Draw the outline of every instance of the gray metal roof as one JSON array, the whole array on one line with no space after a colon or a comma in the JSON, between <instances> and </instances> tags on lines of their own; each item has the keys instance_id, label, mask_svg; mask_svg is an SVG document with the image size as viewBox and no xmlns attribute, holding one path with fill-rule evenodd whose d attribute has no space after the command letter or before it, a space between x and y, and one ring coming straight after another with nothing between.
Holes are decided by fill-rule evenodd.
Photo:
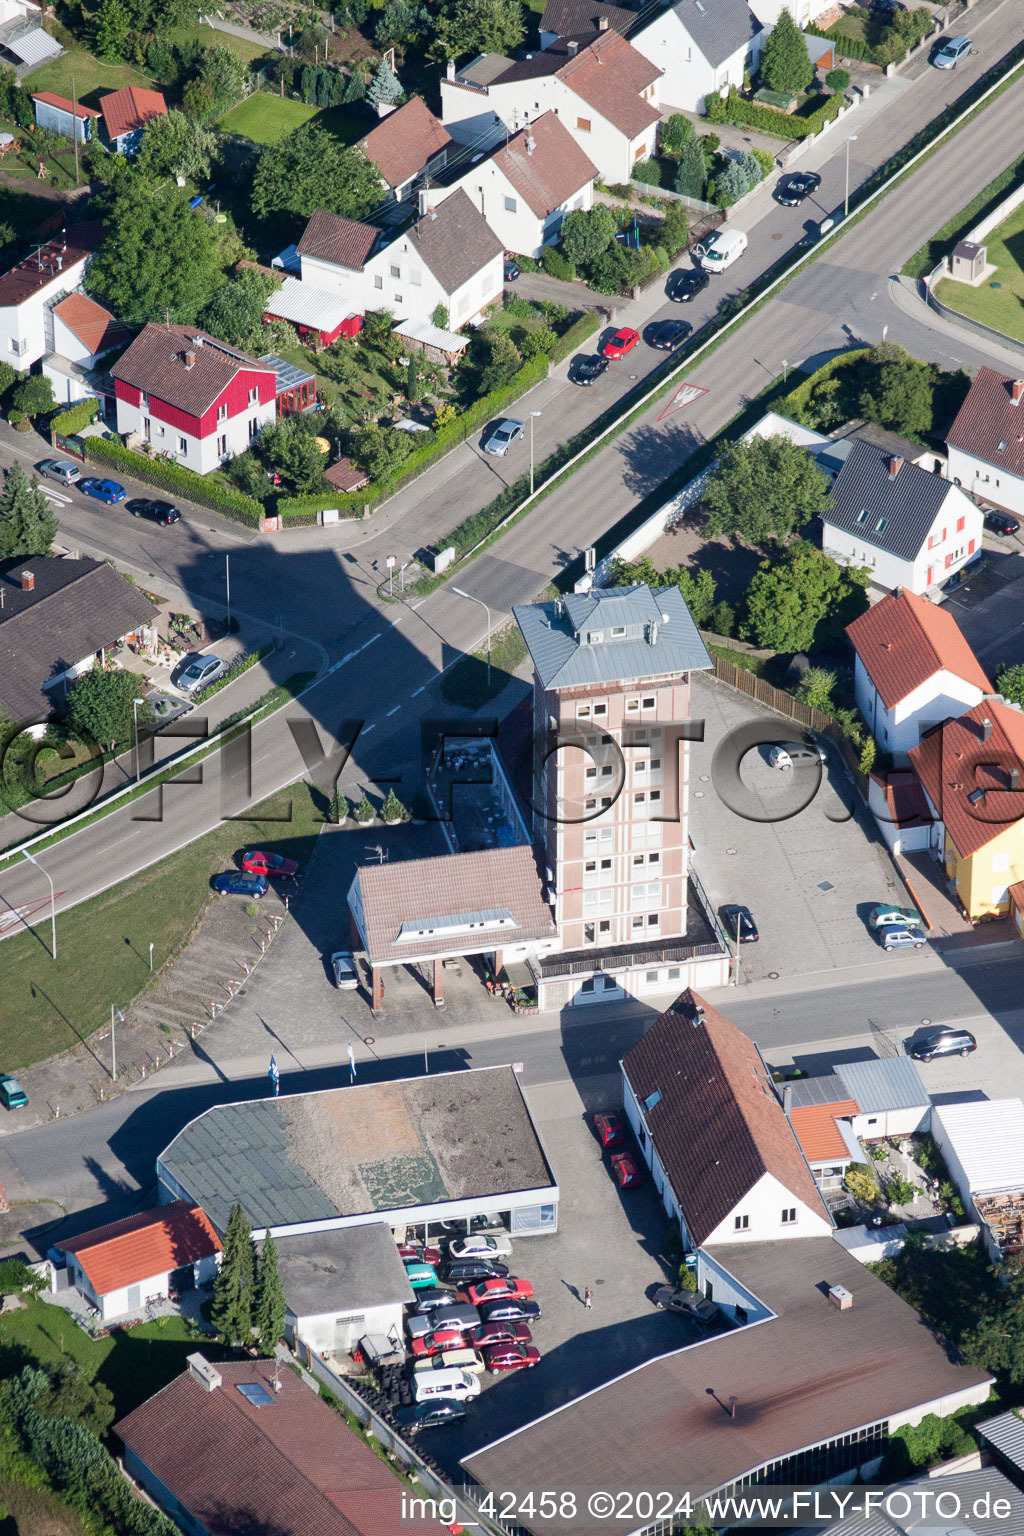
<instances>
[{"instance_id":1,"label":"gray metal roof","mask_svg":"<svg viewBox=\"0 0 1024 1536\"><path fill-rule=\"evenodd\" d=\"M800 1079L777 1085L778 1092L783 1095L789 1089L789 1101L791 1108L814 1106L839 1102L850 1097L837 1075L833 1073L825 1075Z\"/></svg>"},{"instance_id":2,"label":"gray metal roof","mask_svg":"<svg viewBox=\"0 0 1024 1536\"><path fill-rule=\"evenodd\" d=\"M413 1292L389 1225L382 1221L359 1226L276 1238L278 1260L287 1306L297 1318L347 1311L355 1312L388 1304L407 1304L413 1300Z\"/></svg>"},{"instance_id":3,"label":"gray metal roof","mask_svg":"<svg viewBox=\"0 0 1024 1536\"><path fill-rule=\"evenodd\" d=\"M1009 1411L978 1423L976 1429L980 1437L987 1442L1009 1462L1024 1471L1024 1421L1014 1411Z\"/></svg>"},{"instance_id":4,"label":"gray metal roof","mask_svg":"<svg viewBox=\"0 0 1024 1536\"><path fill-rule=\"evenodd\" d=\"M512 610L522 632L542 686L557 688L625 681L711 669L713 664L680 592L674 587L653 591L646 585L595 590L587 594L574 594L563 601L517 606ZM613 635L612 630L624 630L623 635Z\"/></svg>"},{"instance_id":5,"label":"gray metal roof","mask_svg":"<svg viewBox=\"0 0 1024 1536\"><path fill-rule=\"evenodd\" d=\"M835 1072L847 1090L847 1096L855 1099L862 1113L871 1114L906 1108L916 1108L929 1105L931 1100L914 1063L909 1057L884 1058L837 1065Z\"/></svg>"},{"instance_id":6,"label":"gray metal roof","mask_svg":"<svg viewBox=\"0 0 1024 1536\"><path fill-rule=\"evenodd\" d=\"M948 481L904 460L896 476L890 474L888 454L861 440L854 443L832 487L833 507L821 515L824 525L838 528L871 545L908 560L917 556L947 497L956 490Z\"/></svg>"},{"instance_id":7,"label":"gray metal roof","mask_svg":"<svg viewBox=\"0 0 1024 1536\"><path fill-rule=\"evenodd\" d=\"M763 28L745 0L677 0L674 9L693 43L711 66L717 67L742 48L746 48Z\"/></svg>"},{"instance_id":8,"label":"gray metal roof","mask_svg":"<svg viewBox=\"0 0 1024 1536\"><path fill-rule=\"evenodd\" d=\"M994 1468L987 1467L975 1470L946 1473L932 1477L923 1476L895 1486L908 1495L909 1513L904 1515L901 1503L895 1497L887 1507L896 1513L887 1514L876 1508L866 1515L855 1514L828 1523L829 1536L922 1536L923 1531L932 1536L951 1536L955 1533L973 1532L981 1536L1024 1536L1024 1494L1006 1477ZM1007 1500L1010 1513L1000 1518L981 1512L992 1507L997 1500ZM855 1508L859 1491L852 1490ZM939 1509L935 1504L941 1494L944 1498ZM959 1500L959 1510L951 1514L956 1507L954 1500ZM792 1536L806 1536L795 1531Z\"/></svg>"}]
</instances>

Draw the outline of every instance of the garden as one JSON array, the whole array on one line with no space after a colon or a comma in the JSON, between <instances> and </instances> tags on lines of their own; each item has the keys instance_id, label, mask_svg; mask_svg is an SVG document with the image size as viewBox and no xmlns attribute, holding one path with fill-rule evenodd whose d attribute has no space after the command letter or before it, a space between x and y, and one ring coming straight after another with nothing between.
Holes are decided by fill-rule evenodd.
<instances>
[{"instance_id":1,"label":"garden","mask_svg":"<svg viewBox=\"0 0 1024 1536\"><path fill-rule=\"evenodd\" d=\"M995 269L978 288L944 278L935 289L936 297L949 308L1020 342L1024 342L1024 204L985 237L988 261Z\"/></svg>"},{"instance_id":2,"label":"garden","mask_svg":"<svg viewBox=\"0 0 1024 1536\"><path fill-rule=\"evenodd\" d=\"M924 7L882 9L865 6L850 6L834 25L822 31L813 25L807 28L812 34L833 39L841 57L863 61L882 68L902 60L910 48L932 33L934 26L932 12Z\"/></svg>"}]
</instances>

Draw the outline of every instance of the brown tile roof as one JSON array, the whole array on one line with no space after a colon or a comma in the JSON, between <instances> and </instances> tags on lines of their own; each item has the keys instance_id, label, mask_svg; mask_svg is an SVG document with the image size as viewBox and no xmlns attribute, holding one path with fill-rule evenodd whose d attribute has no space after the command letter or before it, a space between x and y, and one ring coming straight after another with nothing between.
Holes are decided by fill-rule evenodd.
<instances>
[{"instance_id":1,"label":"brown tile roof","mask_svg":"<svg viewBox=\"0 0 1024 1536\"><path fill-rule=\"evenodd\" d=\"M389 115L356 144L377 167L388 186L393 189L401 186L425 167L429 161L453 143L451 136L418 95L414 95L405 104Z\"/></svg>"},{"instance_id":2,"label":"brown tile roof","mask_svg":"<svg viewBox=\"0 0 1024 1536\"><path fill-rule=\"evenodd\" d=\"M1009 887L1009 895L1013 904L1019 912L1024 913L1024 882L1017 882Z\"/></svg>"},{"instance_id":3,"label":"brown tile roof","mask_svg":"<svg viewBox=\"0 0 1024 1536\"><path fill-rule=\"evenodd\" d=\"M548 111L515 136L493 156L493 160L539 219L547 217L598 175L597 169L554 112Z\"/></svg>"},{"instance_id":4,"label":"brown tile roof","mask_svg":"<svg viewBox=\"0 0 1024 1536\"><path fill-rule=\"evenodd\" d=\"M985 700L957 719L949 720L926 735L908 756L960 856L965 859L997 837L1000 833L1024 820L1024 795L1010 788L1010 773L1016 769L1024 790L1024 713L994 700ZM992 727L988 740L984 739L982 720L990 720ZM980 790L986 791L973 805L968 797Z\"/></svg>"},{"instance_id":5,"label":"brown tile roof","mask_svg":"<svg viewBox=\"0 0 1024 1536\"><path fill-rule=\"evenodd\" d=\"M652 1140L695 1243L702 1244L767 1172L818 1215L828 1219L822 1200L754 1042L689 989L653 1025L624 1058L623 1069L637 1099L642 1103L657 1092L661 1097L646 1114ZM691 1022L694 1005L704 1007L704 1022L695 1028Z\"/></svg>"},{"instance_id":6,"label":"brown tile roof","mask_svg":"<svg viewBox=\"0 0 1024 1536\"><path fill-rule=\"evenodd\" d=\"M1024 390L1016 406L1012 401L1013 378L999 373L988 367L981 366L947 435L948 444L1017 476L1024 477Z\"/></svg>"},{"instance_id":7,"label":"brown tile roof","mask_svg":"<svg viewBox=\"0 0 1024 1536\"><path fill-rule=\"evenodd\" d=\"M503 254L503 245L464 190L460 188L414 225L403 238L409 242L448 294L452 295L496 257ZM480 295L482 303L488 295Z\"/></svg>"},{"instance_id":8,"label":"brown tile roof","mask_svg":"<svg viewBox=\"0 0 1024 1536\"><path fill-rule=\"evenodd\" d=\"M187 1201L179 1200L79 1235L57 1245L62 1251L75 1254L97 1296L170 1272L222 1250L221 1241L203 1210Z\"/></svg>"},{"instance_id":9,"label":"brown tile roof","mask_svg":"<svg viewBox=\"0 0 1024 1536\"><path fill-rule=\"evenodd\" d=\"M316 211L311 216L304 232L297 245L298 252L351 270L362 270L382 232L376 227L353 221L331 213Z\"/></svg>"},{"instance_id":10,"label":"brown tile roof","mask_svg":"<svg viewBox=\"0 0 1024 1536\"><path fill-rule=\"evenodd\" d=\"M143 127L146 123L155 117L167 115L167 107L163 95L158 91L131 86L107 94L100 99L100 106L106 131L111 140Z\"/></svg>"},{"instance_id":11,"label":"brown tile roof","mask_svg":"<svg viewBox=\"0 0 1024 1536\"><path fill-rule=\"evenodd\" d=\"M903 588L877 602L847 627L847 634L887 709L891 709L936 673L944 669L990 694L992 686L949 610Z\"/></svg>"},{"instance_id":12,"label":"brown tile roof","mask_svg":"<svg viewBox=\"0 0 1024 1536\"><path fill-rule=\"evenodd\" d=\"M32 99L54 107L83 119L100 117L100 112L95 109L76 103L69 99L48 91L32 93Z\"/></svg>"},{"instance_id":13,"label":"brown tile roof","mask_svg":"<svg viewBox=\"0 0 1024 1536\"><path fill-rule=\"evenodd\" d=\"M338 489L344 492L357 490L369 483L370 477L368 473L354 465L350 458L343 456L325 471L324 479Z\"/></svg>"},{"instance_id":14,"label":"brown tile roof","mask_svg":"<svg viewBox=\"0 0 1024 1536\"><path fill-rule=\"evenodd\" d=\"M916 1312L829 1236L714 1247L710 1256L774 1315L655 1359L466 1457L463 1464L486 1488L564 1487L569 1467L576 1488L686 1488L695 1500L768 1463L992 1380L988 1373L954 1363ZM624 1536L638 1526L635 1513L624 1520L580 1518L572 1523L573 1536ZM564 1536L565 1522L555 1516L529 1519L533 1536ZM839 1284L851 1291L852 1306L842 1312L829 1301L827 1288ZM727 1410L735 1397L735 1419Z\"/></svg>"},{"instance_id":15,"label":"brown tile roof","mask_svg":"<svg viewBox=\"0 0 1024 1536\"><path fill-rule=\"evenodd\" d=\"M393 1536L400 1530L414 1536L442 1536L439 1522L406 1521L401 1514L402 1485L393 1471L346 1425L345 1420L292 1372L263 1360L217 1363L223 1384L208 1392L188 1370L114 1426L115 1432L211 1536L235 1536L242 1531L273 1531L276 1536ZM261 1385L273 1401L253 1406L237 1388L243 1384Z\"/></svg>"},{"instance_id":16,"label":"brown tile roof","mask_svg":"<svg viewBox=\"0 0 1024 1536\"><path fill-rule=\"evenodd\" d=\"M112 376L198 418L211 407L238 372L243 369L273 374L272 369L193 326L156 324L147 325L110 371ZM194 354L194 364L189 368L185 360L188 353Z\"/></svg>"},{"instance_id":17,"label":"brown tile roof","mask_svg":"<svg viewBox=\"0 0 1024 1536\"><path fill-rule=\"evenodd\" d=\"M114 315L83 293L74 292L54 307L54 312L90 352L95 355L126 343L131 339L133 332L116 319Z\"/></svg>"},{"instance_id":18,"label":"brown tile roof","mask_svg":"<svg viewBox=\"0 0 1024 1536\"><path fill-rule=\"evenodd\" d=\"M0 711L15 722L35 722L50 713L52 701L42 687L52 676L154 619L156 611L148 599L105 562L89 558L32 557L0 563L0 589L4 595L0 614ZM27 593L21 586L21 572L29 569L35 576L35 588Z\"/></svg>"},{"instance_id":19,"label":"brown tile roof","mask_svg":"<svg viewBox=\"0 0 1024 1536\"><path fill-rule=\"evenodd\" d=\"M589 38L588 34L599 31L599 19L606 19L610 28L624 36L638 19L637 12L607 3L603 0L549 0L540 23L541 32L552 32L561 37Z\"/></svg>"},{"instance_id":20,"label":"brown tile roof","mask_svg":"<svg viewBox=\"0 0 1024 1536\"><path fill-rule=\"evenodd\" d=\"M889 815L894 825L900 828L931 825L933 818L919 780L912 769L891 770L887 775L872 773L871 777L883 790Z\"/></svg>"},{"instance_id":21,"label":"brown tile roof","mask_svg":"<svg viewBox=\"0 0 1024 1536\"><path fill-rule=\"evenodd\" d=\"M560 80L630 139L634 138L660 119L659 109L642 98L642 92L664 73L616 32L609 29L567 62L558 72Z\"/></svg>"},{"instance_id":22,"label":"brown tile roof","mask_svg":"<svg viewBox=\"0 0 1024 1536\"><path fill-rule=\"evenodd\" d=\"M64 235L58 234L39 249L0 276L0 307L11 307L19 305L43 288L60 279L61 273L96 250L103 239L103 225L97 220L69 227Z\"/></svg>"},{"instance_id":23,"label":"brown tile roof","mask_svg":"<svg viewBox=\"0 0 1024 1536\"><path fill-rule=\"evenodd\" d=\"M467 953L554 936L555 928L550 907L546 904L532 849L528 844L364 867L356 875L363 906L367 947L371 963L401 963L413 956ZM402 924L490 912L500 908L508 910L518 926L506 929L486 929L477 934L439 934L396 943Z\"/></svg>"},{"instance_id":24,"label":"brown tile roof","mask_svg":"<svg viewBox=\"0 0 1024 1536\"><path fill-rule=\"evenodd\" d=\"M846 1162L850 1156L847 1145L836 1124L837 1118L859 1114L857 1102L849 1099L830 1104L795 1106L790 1113L790 1119L804 1155L809 1162L819 1162L831 1159Z\"/></svg>"}]
</instances>

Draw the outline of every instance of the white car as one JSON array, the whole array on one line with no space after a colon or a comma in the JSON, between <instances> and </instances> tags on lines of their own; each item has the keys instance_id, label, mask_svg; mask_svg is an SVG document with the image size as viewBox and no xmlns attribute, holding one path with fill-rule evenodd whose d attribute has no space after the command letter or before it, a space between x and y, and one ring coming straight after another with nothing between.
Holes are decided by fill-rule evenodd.
<instances>
[{"instance_id":1,"label":"white car","mask_svg":"<svg viewBox=\"0 0 1024 1536\"><path fill-rule=\"evenodd\" d=\"M824 751L815 743L788 743L770 746L768 760L771 766L781 771L789 771L795 766L802 767L814 765L816 761L824 766L827 760Z\"/></svg>"},{"instance_id":2,"label":"white car","mask_svg":"<svg viewBox=\"0 0 1024 1536\"><path fill-rule=\"evenodd\" d=\"M498 1257L509 1256L512 1251L511 1240L507 1233L501 1231L476 1233L449 1241L448 1254L450 1260L483 1256Z\"/></svg>"},{"instance_id":3,"label":"white car","mask_svg":"<svg viewBox=\"0 0 1024 1536\"><path fill-rule=\"evenodd\" d=\"M331 954L331 967L335 986L340 990L357 990L359 985L359 979L354 957L352 951L341 951Z\"/></svg>"}]
</instances>

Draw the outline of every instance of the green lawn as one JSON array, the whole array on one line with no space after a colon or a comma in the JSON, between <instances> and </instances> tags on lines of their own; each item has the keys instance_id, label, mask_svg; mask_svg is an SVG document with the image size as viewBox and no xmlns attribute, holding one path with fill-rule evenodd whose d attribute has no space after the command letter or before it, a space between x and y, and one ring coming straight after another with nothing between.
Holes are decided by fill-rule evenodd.
<instances>
[{"instance_id":1,"label":"green lawn","mask_svg":"<svg viewBox=\"0 0 1024 1536\"><path fill-rule=\"evenodd\" d=\"M219 46L225 48L244 62L250 63L254 60L278 56L275 50L269 50L262 45L204 24L161 30L161 38L179 46L191 41L197 41L205 47Z\"/></svg>"},{"instance_id":2,"label":"green lawn","mask_svg":"<svg viewBox=\"0 0 1024 1536\"><path fill-rule=\"evenodd\" d=\"M112 1001L123 1009L149 983L148 944L154 942L154 963L159 968L188 936L208 896L211 876L231 866L236 850L252 842L307 861L323 818L308 784L300 782L253 809L253 816L265 819L224 824L168 858L57 917L58 960L55 964L48 955L49 925L45 911L38 918L37 932L10 938L0 945L0 996L3 1000L3 1070L13 1071L78 1045L109 1020ZM187 788L166 788L165 795L188 794ZM290 802L291 822L275 819L285 815Z\"/></svg>"},{"instance_id":3,"label":"green lawn","mask_svg":"<svg viewBox=\"0 0 1024 1536\"><path fill-rule=\"evenodd\" d=\"M1020 206L1006 221L988 235L983 243L987 246L988 262L998 270L977 289L946 279L938 284L936 294L940 301L961 313L1020 341L1024 341L1024 206Z\"/></svg>"},{"instance_id":4,"label":"green lawn","mask_svg":"<svg viewBox=\"0 0 1024 1536\"><path fill-rule=\"evenodd\" d=\"M100 60L83 48L74 46L58 58L42 65L31 73L25 83L30 92L49 91L67 98L72 98L72 79L78 103L97 108L99 99L103 94L129 86L152 87L155 83L142 72L127 65L115 65Z\"/></svg>"},{"instance_id":5,"label":"green lawn","mask_svg":"<svg viewBox=\"0 0 1024 1536\"><path fill-rule=\"evenodd\" d=\"M313 105L264 92L255 92L220 118L217 125L222 131L237 134L258 144L275 144L318 115L319 109Z\"/></svg>"}]
</instances>

